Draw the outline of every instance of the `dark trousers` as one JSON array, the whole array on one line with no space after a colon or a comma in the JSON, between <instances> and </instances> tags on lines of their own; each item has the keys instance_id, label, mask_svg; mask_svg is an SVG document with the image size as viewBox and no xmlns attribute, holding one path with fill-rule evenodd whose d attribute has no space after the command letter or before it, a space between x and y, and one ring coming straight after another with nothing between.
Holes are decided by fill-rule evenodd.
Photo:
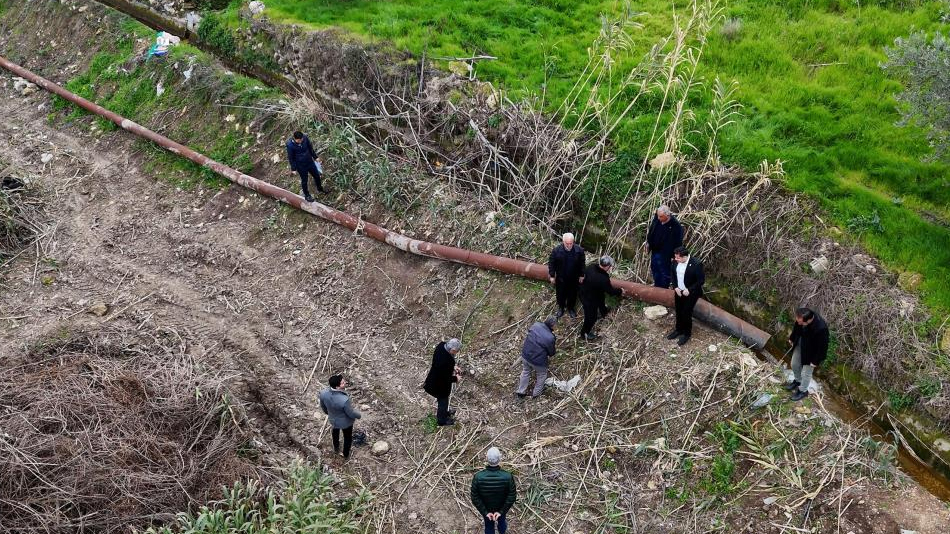
<instances>
[{"instance_id":1,"label":"dark trousers","mask_svg":"<svg viewBox=\"0 0 950 534\"><path fill-rule=\"evenodd\" d=\"M437 398L437 412L436 414L437 422L440 426L446 424L449 420L449 396Z\"/></svg>"},{"instance_id":2,"label":"dark trousers","mask_svg":"<svg viewBox=\"0 0 950 534\"><path fill-rule=\"evenodd\" d=\"M671 258L667 258L661 253L655 252L651 254L651 269L654 280L654 286L659 287L666 288L670 287L671 279Z\"/></svg>"},{"instance_id":3,"label":"dark trousers","mask_svg":"<svg viewBox=\"0 0 950 534\"><path fill-rule=\"evenodd\" d=\"M339 442L341 429L343 436L343 454L345 458L349 457L353 439L352 440L353 428L352 424L350 427L342 429L334 428L332 430L332 437L334 449L335 452L339 452L340 448L340 444Z\"/></svg>"},{"instance_id":4,"label":"dark trousers","mask_svg":"<svg viewBox=\"0 0 950 534\"><path fill-rule=\"evenodd\" d=\"M555 278L556 299L559 309L575 310L579 284L577 279L571 280L567 279Z\"/></svg>"},{"instance_id":5,"label":"dark trousers","mask_svg":"<svg viewBox=\"0 0 950 534\"><path fill-rule=\"evenodd\" d=\"M507 527L506 514L502 514L499 518L497 522L497 530L498 534L503 534L507 531ZM487 517L483 516L484 523L485 527L485 534L495 534L496 531L495 526L495 522L491 521Z\"/></svg>"},{"instance_id":6,"label":"dark trousers","mask_svg":"<svg viewBox=\"0 0 950 534\"><path fill-rule=\"evenodd\" d=\"M691 336L692 328L692 314L699 297L690 294L689 296L680 296L674 294L676 325L675 329L682 335Z\"/></svg>"},{"instance_id":7,"label":"dark trousers","mask_svg":"<svg viewBox=\"0 0 950 534\"><path fill-rule=\"evenodd\" d=\"M311 196L309 191L308 182L309 175L313 175L318 191L323 192L322 181L322 175L317 169L315 162L311 161L309 165L305 164L297 164L296 169L301 179L301 188L305 197Z\"/></svg>"},{"instance_id":8,"label":"dark trousers","mask_svg":"<svg viewBox=\"0 0 950 534\"><path fill-rule=\"evenodd\" d=\"M605 306L595 302L589 302L582 300L582 304L584 313L584 320L581 332L581 336L591 333L596 322L600 315L606 317L608 310Z\"/></svg>"}]
</instances>

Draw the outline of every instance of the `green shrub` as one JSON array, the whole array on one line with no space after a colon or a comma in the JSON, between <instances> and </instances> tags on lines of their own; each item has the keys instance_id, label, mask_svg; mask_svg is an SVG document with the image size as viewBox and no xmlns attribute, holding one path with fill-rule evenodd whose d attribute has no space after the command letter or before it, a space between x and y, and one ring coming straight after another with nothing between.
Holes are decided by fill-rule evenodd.
<instances>
[{"instance_id":1,"label":"green shrub","mask_svg":"<svg viewBox=\"0 0 950 534\"><path fill-rule=\"evenodd\" d=\"M289 534L306 533L349 534L361 531L355 519L366 510L370 497L368 493L362 492L353 497L345 499L335 498L331 491L334 481L331 476L322 472L319 466L297 465L291 468L286 479L279 484L261 488L257 482L236 483L230 488L225 489L223 499L203 507L196 513L181 512L171 526L148 529L147 534Z\"/></svg>"},{"instance_id":2,"label":"green shrub","mask_svg":"<svg viewBox=\"0 0 950 534\"><path fill-rule=\"evenodd\" d=\"M221 54L227 57L234 57L237 51L237 44L230 30L224 22L216 15L212 13L207 13L201 20L197 32L197 37L199 41L211 47Z\"/></svg>"}]
</instances>

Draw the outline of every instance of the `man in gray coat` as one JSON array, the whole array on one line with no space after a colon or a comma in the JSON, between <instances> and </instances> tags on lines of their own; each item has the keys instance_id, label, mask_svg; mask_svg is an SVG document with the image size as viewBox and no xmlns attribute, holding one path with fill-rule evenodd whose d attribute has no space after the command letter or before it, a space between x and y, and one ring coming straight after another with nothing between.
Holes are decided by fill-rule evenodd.
<instances>
[{"instance_id":1,"label":"man in gray coat","mask_svg":"<svg viewBox=\"0 0 950 534\"><path fill-rule=\"evenodd\" d=\"M324 413L327 414L332 428L332 437L335 454L340 454L340 445L339 441L341 430L343 434L343 457L348 460L352 443L353 425L356 419L361 419L361 414L352 407L350 396L343 390L348 385L342 375L334 375L329 378L329 388L324 389L319 395L320 406Z\"/></svg>"},{"instance_id":2,"label":"man in gray coat","mask_svg":"<svg viewBox=\"0 0 950 534\"><path fill-rule=\"evenodd\" d=\"M520 399L525 399L527 395L527 389L529 384L531 371L536 373L536 381L531 397L537 397L542 393L547 375L550 358L554 356L555 352L556 337L553 331L556 321L556 317L549 317L543 322L536 322L530 327L526 338L524 342L521 356L523 367L516 395Z\"/></svg>"}]
</instances>

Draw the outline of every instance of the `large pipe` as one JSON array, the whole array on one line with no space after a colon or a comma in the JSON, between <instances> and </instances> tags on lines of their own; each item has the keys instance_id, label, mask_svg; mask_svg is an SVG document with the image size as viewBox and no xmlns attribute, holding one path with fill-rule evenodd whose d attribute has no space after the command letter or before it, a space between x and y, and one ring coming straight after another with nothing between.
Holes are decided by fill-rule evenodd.
<instances>
[{"instance_id":1,"label":"large pipe","mask_svg":"<svg viewBox=\"0 0 950 534\"><path fill-rule=\"evenodd\" d=\"M207 168L235 183L314 215L410 253L441 259L544 281L548 279L547 267L540 264L486 254L410 238L317 202L306 202L302 197L238 171L70 92L58 85L0 56L1 67L83 108L112 122L128 131L145 138L178 155ZM696 317L728 334L739 338L749 346L760 349L765 347L770 335L706 301L700 301L693 312ZM625 290L627 295L643 301L669 306L673 306L673 294L671 290L613 279L613 285Z\"/></svg>"}]
</instances>

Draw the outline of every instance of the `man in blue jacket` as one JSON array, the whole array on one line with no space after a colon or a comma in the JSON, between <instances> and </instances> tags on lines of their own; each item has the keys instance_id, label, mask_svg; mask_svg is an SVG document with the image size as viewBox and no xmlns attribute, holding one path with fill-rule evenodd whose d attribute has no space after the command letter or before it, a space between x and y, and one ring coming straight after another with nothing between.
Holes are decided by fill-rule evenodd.
<instances>
[{"instance_id":1,"label":"man in blue jacket","mask_svg":"<svg viewBox=\"0 0 950 534\"><path fill-rule=\"evenodd\" d=\"M526 399L531 370L535 370L536 380L531 397L537 397L542 393L547 375L550 358L554 356L555 352L556 337L553 331L556 321L556 317L549 317L543 322L535 322L530 328L524 342L521 356L522 358L523 369L516 394L519 399Z\"/></svg>"},{"instance_id":2,"label":"man in blue jacket","mask_svg":"<svg viewBox=\"0 0 950 534\"><path fill-rule=\"evenodd\" d=\"M317 164L322 161L315 152L309 138L297 130L286 144L287 155L291 169L300 175L302 192L307 202L313 202L314 198L310 194L308 186L308 175L312 174L314 178L319 192L326 193L322 186L322 174Z\"/></svg>"},{"instance_id":3,"label":"man in blue jacket","mask_svg":"<svg viewBox=\"0 0 950 534\"><path fill-rule=\"evenodd\" d=\"M342 375L334 375L329 378L329 387L321 392L319 396L320 407L328 416L332 429L333 444L335 453L340 454L340 436L341 430L343 435L343 448L342 453L345 459L349 457L352 441L353 427L355 420L361 418L361 414L352 407L350 397L344 390L347 384Z\"/></svg>"},{"instance_id":4,"label":"man in blue jacket","mask_svg":"<svg viewBox=\"0 0 950 534\"><path fill-rule=\"evenodd\" d=\"M646 244L650 253L650 263L654 281L654 287L669 288L671 281L671 266L674 250L683 245L683 232L682 227L666 205L661 205L656 211L648 231Z\"/></svg>"}]
</instances>

